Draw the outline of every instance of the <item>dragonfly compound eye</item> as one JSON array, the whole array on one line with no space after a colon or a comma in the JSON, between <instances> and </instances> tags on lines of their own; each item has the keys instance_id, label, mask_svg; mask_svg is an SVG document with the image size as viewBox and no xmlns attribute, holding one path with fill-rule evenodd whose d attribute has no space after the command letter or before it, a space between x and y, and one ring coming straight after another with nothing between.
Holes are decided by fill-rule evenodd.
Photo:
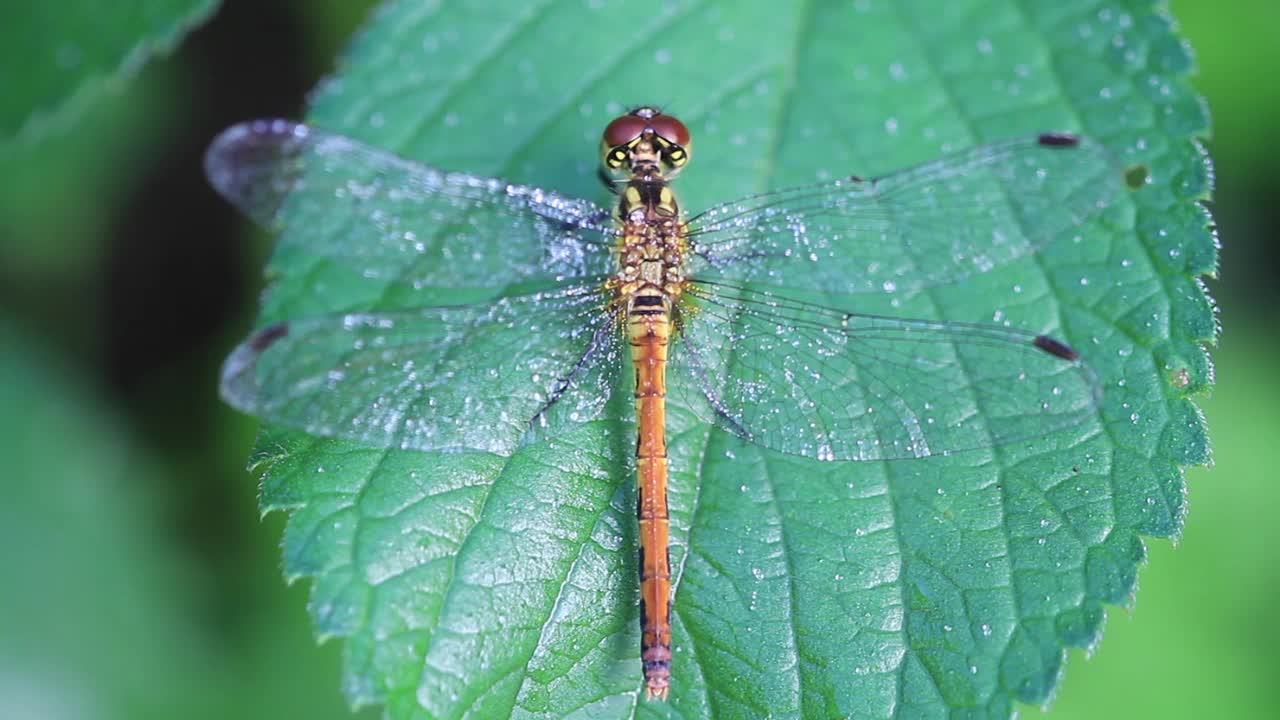
<instances>
[{"instance_id":1,"label":"dragonfly compound eye","mask_svg":"<svg viewBox=\"0 0 1280 720\"><path fill-rule=\"evenodd\" d=\"M687 127L679 120L673 116L657 113L650 116L647 131L652 131L656 136L656 143L660 147L663 160L672 170L677 170L683 167L689 161L691 144L691 136Z\"/></svg>"},{"instance_id":2,"label":"dragonfly compound eye","mask_svg":"<svg viewBox=\"0 0 1280 720\"><path fill-rule=\"evenodd\" d=\"M628 114L619 117L612 121L606 128L602 136L601 145L601 155L603 163L609 170L620 170L627 165L629 158L629 148L642 138L647 128L647 119L633 114Z\"/></svg>"},{"instance_id":3,"label":"dragonfly compound eye","mask_svg":"<svg viewBox=\"0 0 1280 720\"><path fill-rule=\"evenodd\" d=\"M628 114L619 117L612 121L606 128L603 134L603 143L610 148L614 148L627 145L641 136L648 126L648 121L643 117L632 114Z\"/></svg>"},{"instance_id":4,"label":"dragonfly compound eye","mask_svg":"<svg viewBox=\"0 0 1280 720\"><path fill-rule=\"evenodd\" d=\"M660 137L668 143L682 147L688 147L691 142L691 136L687 127L678 119L670 115L656 114L649 119L649 127Z\"/></svg>"}]
</instances>

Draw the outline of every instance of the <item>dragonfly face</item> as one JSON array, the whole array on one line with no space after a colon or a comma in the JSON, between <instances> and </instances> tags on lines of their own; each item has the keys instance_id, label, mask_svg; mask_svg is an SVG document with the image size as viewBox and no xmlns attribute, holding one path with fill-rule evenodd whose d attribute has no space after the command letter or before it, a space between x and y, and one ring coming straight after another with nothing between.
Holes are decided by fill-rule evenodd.
<instances>
[{"instance_id":1,"label":"dragonfly face","mask_svg":"<svg viewBox=\"0 0 1280 720\"><path fill-rule=\"evenodd\" d=\"M663 114L655 108L641 106L612 121L603 132L601 149L603 166L614 173L624 171L633 176L665 171L667 179L673 178L690 160L691 136L686 126L675 117Z\"/></svg>"},{"instance_id":2,"label":"dragonfly face","mask_svg":"<svg viewBox=\"0 0 1280 720\"><path fill-rule=\"evenodd\" d=\"M298 224L309 232L285 235L285 251L323 259L390 302L340 313L290 318L254 333L231 354L223 369L222 394L232 405L275 424L374 446L433 452L476 450L508 456L518 450L529 428L599 419L617 383L624 351L635 366L639 535L641 541L642 661L648 694L665 697L671 673L671 569L668 558L666 407L669 398L724 431L773 451L825 461L908 460L1024 442L1096 421L1101 386L1080 352L1037 329L859 313L868 296L915 292L1007 266L1079 228L1113 203L1123 187L1123 173L1097 143L1068 134L1039 134L985 145L877 178L852 177L739 198L685 218L668 181L688 162L692 136L678 119L643 106L610 122L602 137L602 164L620 177L615 212L555 192L419 165L347 138L286 121L257 121L229 128L212 145L205 161L212 184L247 214L272 229ZM479 303L441 304L440 298L456 290L493 298ZM313 232L313 228L343 228L340 234Z\"/></svg>"}]
</instances>

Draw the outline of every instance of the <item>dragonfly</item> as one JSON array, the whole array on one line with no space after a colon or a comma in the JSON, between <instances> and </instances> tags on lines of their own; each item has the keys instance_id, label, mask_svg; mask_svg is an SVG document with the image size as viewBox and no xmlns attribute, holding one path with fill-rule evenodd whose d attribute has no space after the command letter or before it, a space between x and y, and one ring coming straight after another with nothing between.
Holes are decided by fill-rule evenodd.
<instances>
[{"instance_id":1,"label":"dragonfly","mask_svg":"<svg viewBox=\"0 0 1280 720\"><path fill-rule=\"evenodd\" d=\"M693 140L685 123L655 107L642 105L613 119L601 133L600 174L614 197L611 208L537 187L431 167L315 127L277 119L251 121L224 130L206 154L206 171L215 189L250 217L277 233L294 228L284 252L329 263L334 271L381 288L373 308L289 318L259 328L230 354L222 370L221 393L231 405L272 424L376 447L418 451L514 453L535 434L601 418L612 394L630 384L635 405L642 676L648 698L666 699L672 678L672 567L669 556L667 401L671 398L706 423L768 450L830 462L911 460L1031 441L1091 421L1101 402L1100 382L1084 358L1065 339L1003 324L917 319L865 312L865 299L952 284L1007 265L1078 229L1115 202L1120 176L1103 145L1070 133L1040 133L982 145L880 177L852 176L735 199L695 214L685 214L670 183L690 162ZM627 355L635 377L624 383Z\"/></svg>"}]
</instances>

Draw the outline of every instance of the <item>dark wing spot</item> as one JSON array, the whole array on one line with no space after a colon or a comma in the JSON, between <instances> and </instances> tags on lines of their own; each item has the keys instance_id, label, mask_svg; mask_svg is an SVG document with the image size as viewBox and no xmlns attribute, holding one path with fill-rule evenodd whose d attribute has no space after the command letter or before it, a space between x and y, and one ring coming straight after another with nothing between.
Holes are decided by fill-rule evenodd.
<instances>
[{"instance_id":1,"label":"dark wing spot","mask_svg":"<svg viewBox=\"0 0 1280 720\"><path fill-rule=\"evenodd\" d=\"M1075 361L1079 358L1079 354L1072 348L1063 342L1047 336L1041 335L1036 337L1032 344L1054 356L1070 361Z\"/></svg>"},{"instance_id":2,"label":"dark wing spot","mask_svg":"<svg viewBox=\"0 0 1280 720\"><path fill-rule=\"evenodd\" d=\"M288 334L288 326L287 322L281 322L268 326L257 333L248 341L248 345L254 352L261 353L268 349L274 343Z\"/></svg>"},{"instance_id":3,"label":"dark wing spot","mask_svg":"<svg viewBox=\"0 0 1280 720\"><path fill-rule=\"evenodd\" d=\"M1043 146L1054 147L1074 147L1078 145L1080 140L1079 136L1071 133L1047 132L1049 133L1041 133L1038 137L1039 144Z\"/></svg>"}]
</instances>

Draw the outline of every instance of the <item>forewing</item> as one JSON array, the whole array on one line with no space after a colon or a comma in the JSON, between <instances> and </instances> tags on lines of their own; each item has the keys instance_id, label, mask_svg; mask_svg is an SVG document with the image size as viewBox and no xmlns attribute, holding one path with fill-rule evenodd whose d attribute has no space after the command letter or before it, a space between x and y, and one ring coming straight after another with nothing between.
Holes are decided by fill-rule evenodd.
<instances>
[{"instance_id":1,"label":"forewing","mask_svg":"<svg viewBox=\"0 0 1280 720\"><path fill-rule=\"evenodd\" d=\"M231 127L216 139L206 154L206 173L215 188L245 213L271 231L282 230L286 214L289 227L299 230L282 238L282 250L299 250L338 260L361 277L385 283L396 282L434 288L499 288L521 283L603 275L611 270L609 245L601 233L612 233L609 214L589 201L566 198L552 192L461 173L447 173L365 145L355 140L284 120L258 120Z\"/></svg>"},{"instance_id":2,"label":"forewing","mask_svg":"<svg viewBox=\"0 0 1280 720\"><path fill-rule=\"evenodd\" d=\"M1122 174L1110 153L1096 142L1075 136L1048 134L985 145L878 178L850 178L753 196L708 210L690 221L692 255L702 261L694 270L695 276L767 283L784 276L789 288L829 293L904 292L947 283L1001 266L1069 233L1115 202L1122 185Z\"/></svg>"},{"instance_id":3,"label":"forewing","mask_svg":"<svg viewBox=\"0 0 1280 720\"><path fill-rule=\"evenodd\" d=\"M532 423L548 412L582 421L596 417L608 397L617 367L619 338L615 316L596 286L578 285L552 291L515 296L475 305L434 307L401 312L330 315L294 320L265 327L236 348L223 367L222 394L230 404L269 422L321 436L343 438L371 446L433 451L476 450L509 454Z\"/></svg>"},{"instance_id":4,"label":"forewing","mask_svg":"<svg viewBox=\"0 0 1280 720\"><path fill-rule=\"evenodd\" d=\"M1100 396L1095 376L1070 348L1049 338L1002 327L859 315L737 288L694 285L685 311L683 335L672 345L669 380L671 392L719 426L747 440L781 452L830 460L882 460L926 457L1028 440L1082 424L1095 416Z\"/></svg>"}]
</instances>

